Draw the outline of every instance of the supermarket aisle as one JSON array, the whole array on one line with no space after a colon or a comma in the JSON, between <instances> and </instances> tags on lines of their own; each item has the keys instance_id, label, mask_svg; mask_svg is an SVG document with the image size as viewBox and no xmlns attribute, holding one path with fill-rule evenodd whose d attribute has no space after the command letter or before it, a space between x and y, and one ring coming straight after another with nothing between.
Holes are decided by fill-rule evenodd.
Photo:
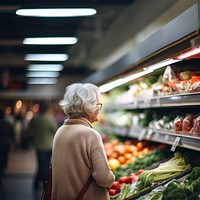
<instances>
[{"instance_id":1,"label":"supermarket aisle","mask_svg":"<svg viewBox=\"0 0 200 200\"><path fill-rule=\"evenodd\" d=\"M9 160L8 168L4 177L3 180L2 186L0 188L0 199L5 200L40 200L41 193L41 189L37 191L34 191L32 187L33 181L33 175L36 169L36 161L35 154L33 149L21 150L23 149L12 149L10 153Z\"/></svg>"}]
</instances>

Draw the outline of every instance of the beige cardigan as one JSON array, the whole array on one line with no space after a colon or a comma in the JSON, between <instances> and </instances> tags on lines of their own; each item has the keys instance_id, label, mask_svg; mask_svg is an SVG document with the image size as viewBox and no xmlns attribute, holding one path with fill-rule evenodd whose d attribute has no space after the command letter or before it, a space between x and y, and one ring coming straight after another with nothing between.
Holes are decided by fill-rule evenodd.
<instances>
[{"instance_id":1,"label":"beige cardigan","mask_svg":"<svg viewBox=\"0 0 200 200\"><path fill-rule=\"evenodd\" d=\"M107 189L111 186L115 178L112 172L109 168L102 140L100 134L92 128L92 126L90 122L84 118L79 119L70 119L65 121L65 124L58 129L55 135L53 144L52 165L52 178L53 182L52 189L52 200L74 200L92 173L94 179L82 200L108 200L109 197Z\"/></svg>"}]
</instances>

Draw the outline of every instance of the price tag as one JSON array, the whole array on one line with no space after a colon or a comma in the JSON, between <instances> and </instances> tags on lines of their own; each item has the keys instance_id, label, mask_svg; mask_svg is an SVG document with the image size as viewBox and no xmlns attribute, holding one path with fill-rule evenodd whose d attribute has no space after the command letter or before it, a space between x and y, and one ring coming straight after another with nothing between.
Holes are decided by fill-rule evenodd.
<instances>
[{"instance_id":1,"label":"price tag","mask_svg":"<svg viewBox=\"0 0 200 200\"><path fill-rule=\"evenodd\" d=\"M153 129L149 129L147 133L146 138L148 140L151 138L153 133Z\"/></svg>"},{"instance_id":2,"label":"price tag","mask_svg":"<svg viewBox=\"0 0 200 200\"><path fill-rule=\"evenodd\" d=\"M138 138L139 141L143 140L145 137L146 133L146 129L143 129L140 134Z\"/></svg>"},{"instance_id":3,"label":"price tag","mask_svg":"<svg viewBox=\"0 0 200 200\"><path fill-rule=\"evenodd\" d=\"M179 143L181 138L180 137L176 137L176 139L175 139L173 144L171 148L171 152L172 150L174 152Z\"/></svg>"}]
</instances>

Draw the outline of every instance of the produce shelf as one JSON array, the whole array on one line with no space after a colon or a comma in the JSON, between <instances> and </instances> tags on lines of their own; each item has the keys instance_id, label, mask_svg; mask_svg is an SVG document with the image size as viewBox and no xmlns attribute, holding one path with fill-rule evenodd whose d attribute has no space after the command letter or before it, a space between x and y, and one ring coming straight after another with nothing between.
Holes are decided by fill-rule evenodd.
<instances>
[{"instance_id":1,"label":"produce shelf","mask_svg":"<svg viewBox=\"0 0 200 200\"><path fill-rule=\"evenodd\" d=\"M178 176L167 181L160 184L156 187L155 187L150 191L152 191L164 188L170 181L175 180L179 181L180 183L185 180L191 171L186 171L188 172L185 172ZM135 197L131 198L127 198L127 200L136 200L134 199L143 200L148 200L150 195L150 192L146 192L146 195L145 193L142 195Z\"/></svg>"},{"instance_id":2,"label":"produce shelf","mask_svg":"<svg viewBox=\"0 0 200 200\"><path fill-rule=\"evenodd\" d=\"M159 130L153 130L152 134L149 137L148 132L144 138L149 140L152 141L162 142L162 143L174 145L186 148L195 150L200 151L200 137L190 135L178 134L170 132ZM150 133L150 130L149 131ZM174 147L175 149L175 146Z\"/></svg>"},{"instance_id":3,"label":"produce shelf","mask_svg":"<svg viewBox=\"0 0 200 200\"><path fill-rule=\"evenodd\" d=\"M171 132L162 130L150 129L144 129L146 128L141 129L141 127L135 127L134 131L130 129L126 128L118 127L110 125L105 125L105 124L100 127L108 134L114 134L122 136L126 136L138 139L139 140L145 140L158 142L167 144L172 145L171 151L175 151L175 150L177 146L182 147L189 149L200 151L200 137L194 135L178 134Z\"/></svg>"},{"instance_id":4,"label":"produce shelf","mask_svg":"<svg viewBox=\"0 0 200 200\"><path fill-rule=\"evenodd\" d=\"M193 93L185 93L169 95L157 96L155 96L151 98L145 98L137 99L132 102L124 104L116 103L114 103L105 107L105 111L110 112L108 111L120 110L118 109L122 110L126 109L126 110L142 108L147 108L166 107L170 107L189 106L200 106L200 92L197 92Z\"/></svg>"},{"instance_id":5,"label":"produce shelf","mask_svg":"<svg viewBox=\"0 0 200 200\"><path fill-rule=\"evenodd\" d=\"M115 126L106 124L102 124L101 127L107 134L114 134L122 136L128 136L129 129L128 128L120 127Z\"/></svg>"}]
</instances>

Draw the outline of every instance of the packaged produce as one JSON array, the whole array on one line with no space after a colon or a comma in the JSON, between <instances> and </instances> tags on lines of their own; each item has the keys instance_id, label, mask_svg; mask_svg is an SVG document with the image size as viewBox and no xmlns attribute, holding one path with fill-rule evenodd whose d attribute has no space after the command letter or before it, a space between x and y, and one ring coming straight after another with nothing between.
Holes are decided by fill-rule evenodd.
<instances>
[{"instance_id":1,"label":"packaged produce","mask_svg":"<svg viewBox=\"0 0 200 200\"><path fill-rule=\"evenodd\" d=\"M180 133L182 131L183 117L181 116L177 116L174 120L174 127L173 125L175 133Z\"/></svg>"},{"instance_id":2,"label":"packaged produce","mask_svg":"<svg viewBox=\"0 0 200 200\"><path fill-rule=\"evenodd\" d=\"M194 72L188 71L184 71L182 73L181 71L178 75L178 78L181 80L187 80L191 79L192 75L194 75Z\"/></svg>"},{"instance_id":3,"label":"packaged produce","mask_svg":"<svg viewBox=\"0 0 200 200\"><path fill-rule=\"evenodd\" d=\"M200 76L192 76L192 83L189 89L190 92L199 92L200 90Z\"/></svg>"},{"instance_id":4,"label":"packaged produce","mask_svg":"<svg viewBox=\"0 0 200 200\"><path fill-rule=\"evenodd\" d=\"M197 134L199 137L200 135L200 114L198 117L193 120L193 128L192 133Z\"/></svg>"},{"instance_id":5,"label":"packaged produce","mask_svg":"<svg viewBox=\"0 0 200 200\"><path fill-rule=\"evenodd\" d=\"M192 83L199 82L200 80L200 76L192 76Z\"/></svg>"},{"instance_id":6,"label":"packaged produce","mask_svg":"<svg viewBox=\"0 0 200 200\"><path fill-rule=\"evenodd\" d=\"M193 127L193 121L195 117L192 113L188 114L187 114L183 120L182 125L182 131L186 134L190 132Z\"/></svg>"},{"instance_id":7,"label":"packaged produce","mask_svg":"<svg viewBox=\"0 0 200 200\"><path fill-rule=\"evenodd\" d=\"M180 93L185 92L189 92L191 85L191 79L187 80L180 80L170 81L169 84L171 88L172 91L175 92Z\"/></svg>"},{"instance_id":8,"label":"packaged produce","mask_svg":"<svg viewBox=\"0 0 200 200\"><path fill-rule=\"evenodd\" d=\"M172 92L171 86L168 84L177 80L178 80L175 73L170 66L167 66L165 70L162 79L163 77L163 86L162 91L163 93L167 93Z\"/></svg>"},{"instance_id":9,"label":"packaged produce","mask_svg":"<svg viewBox=\"0 0 200 200\"><path fill-rule=\"evenodd\" d=\"M168 82L173 80L177 80L176 74L175 73L170 66L167 66L164 72L163 77L163 83L168 84Z\"/></svg>"}]
</instances>

